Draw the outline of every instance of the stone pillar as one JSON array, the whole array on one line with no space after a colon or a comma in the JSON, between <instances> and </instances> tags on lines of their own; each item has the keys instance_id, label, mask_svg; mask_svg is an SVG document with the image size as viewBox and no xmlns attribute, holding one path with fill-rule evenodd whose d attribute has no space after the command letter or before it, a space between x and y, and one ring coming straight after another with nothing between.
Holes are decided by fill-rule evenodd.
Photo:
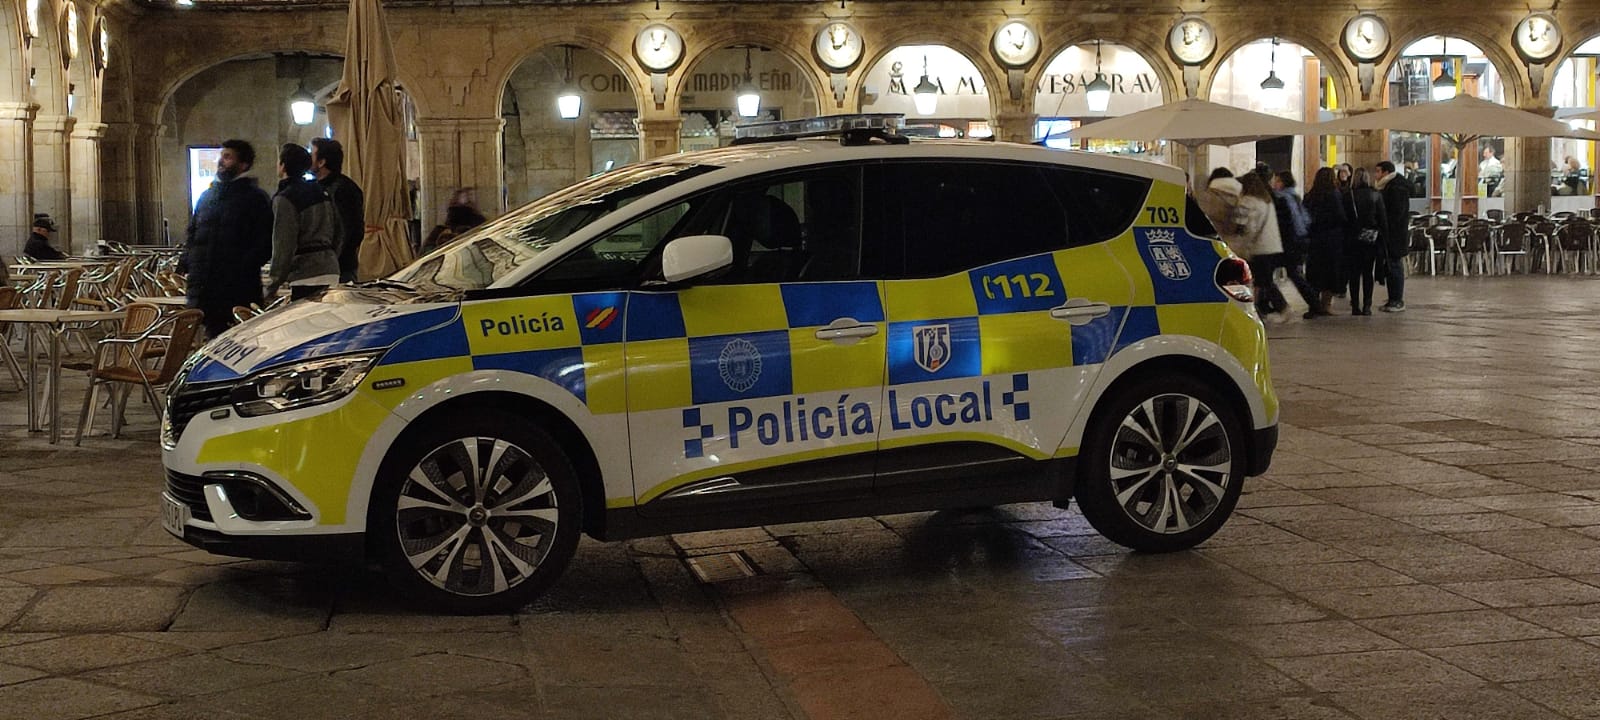
<instances>
[{"instance_id":1,"label":"stone pillar","mask_svg":"<svg viewBox=\"0 0 1600 720\"><path fill-rule=\"evenodd\" d=\"M71 133L71 218L78 249L86 251L105 239L102 228L102 186L101 181L102 165L100 159L101 142L108 126L103 123L78 123Z\"/></svg>"},{"instance_id":2,"label":"stone pillar","mask_svg":"<svg viewBox=\"0 0 1600 720\"><path fill-rule=\"evenodd\" d=\"M491 219L505 212L502 136L504 119L495 118L417 118L416 125L421 145L423 178L418 210L424 235L443 222L446 204L457 189L465 187L475 188L480 211Z\"/></svg>"},{"instance_id":3,"label":"stone pillar","mask_svg":"<svg viewBox=\"0 0 1600 720\"><path fill-rule=\"evenodd\" d=\"M1507 138L1504 162L1505 181L1508 185L1504 195L1506 200L1505 209L1507 214L1518 212L1531 212L1543 207L1548 211L1551 205L1551 192L1550 175L1552 144L1550 138ZM1551 108L1529 110L1545 114L1554 113ZM1468 147L1477 147L1475 142Z\"/></svg>"},{"instance_id":4,"label":"stone pillar","mask_svg":"<svg viewBox=\"0 0 1600 720\"><path fill-rule=\"evenodd\" d=\"M32 122L37 109L36 105L24 103L0 103L0 255L9 261L22 251L30 230L32 211Z\"/></svg>"},{"instance_id":5,"label":"stone pillar","mask_svg":"<svg viewBox=\"0 0 1600 720\"><path fill-rule=\"evenodd\" d=\"M154 123L131 123L131 150L134 214L138 230L137 239L142 244L162 245L169 240L164 225L164 216L160 154L162 125ZM184 243L184 226L170 227L170 241L173 246ZM186 178L176 178L174 182L187 182Z\"/></svg>"},{"instance_id":6,"label":"stone pillar","mask_svg":"<svg viewBox=\"0 0 1600 720\"><path fill-rule=\"evenodd\" d=\"M54 243L59 249L70 254L81 250L80 244L74 241L71 219L71 172L70 136L76 119L69 116L42 115L35 118L33 125L34 157L34 213L47 213L57 222L59 233Z\"/></svg>"},{"instance_id":7,"label":"stone pillar","mask_svg":"<svg viewBox=\"0 0 1600 720\"><path fill-rule=\"evenodd\" d=\"M1346 157L1343 161L1348 162L1354 167L1366 168L1370 171L1378 162L1388 159L1389 150L1385 143L1386 131L1374 130L1372 131L1361 131L1354 135L1345 136ZM1357 116L1382 109L1380 103L1372 101L1351 103L1348 109L1348 116ZM1303 185L1310 178L1300 178Z\"/></svg>"},{"instance_id":8,"label":"stone pillar","mask_svg":"<svg viewBox=\"0 0 1600 720\"><path fill-rule=\"evenodd\" d=\"M99 172L101 203L101 235L109 241L133 244L140 242L135 189L135 169L133 159L133 123L108 123L99 144L100 168Z\"/></svg>"},{"instance_id":9,"label":"stone pillar","mask_svg":"<svg viewBox=\"0 0 1600 720\"><path fill-rule=\"evenodd\" d=\"M1035 141L1035 133L1039 117L1036 113L1013 111L1002 112L997 116L993 131L997 140L1009 142L1026 143L1031 143Z\"/></svg>"},{"instance_id":10,"label":"stone pillar","mask_svg":"<svg viewBox=\"0 0 1600 720\"><path fill-rule=\"evenodd\" d=\"M641 118L640 123L641 149L641 159L648 160L680 152L680 137L682 126L681 116L662 117Z\"/></svg>"}]
</instances>

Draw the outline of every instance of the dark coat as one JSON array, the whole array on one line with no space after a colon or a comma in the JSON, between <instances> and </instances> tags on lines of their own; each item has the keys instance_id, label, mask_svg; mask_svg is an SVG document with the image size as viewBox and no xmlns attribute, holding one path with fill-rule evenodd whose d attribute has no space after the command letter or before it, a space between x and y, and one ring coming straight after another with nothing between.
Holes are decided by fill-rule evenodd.
<instances>
[{"instance_id":1,"label":"dark coat","mask_svg":"<svg viewBox=\"0 0 1600 720\"><path fill-rule=\"evenodd\" d=\"M1347 230L1350 224L1347 203L1340 191L1320 192L1313 191L1307 194L1303 202L1311 218L1310 240L1305 273L1308 282L1318 290L1329 291L1345 286L1343 270Z\"/></svg>"},{"instance_id":2,"label":"dark coat","mask_svg":"<svg viewBox=\"0 0 1600 720\"><path fill-rule=\"evenodd\" d=\"M179 269L188 271L187 293L192 305L204 308L228 308L262 302L261 266L270 260L273 219L268 194L261 189L254 178L244 177L224 183L216 182L202 194L188 227L186 249Z\"/></svg>"},{"instance_id":3,"label":"dark coat","mask_svg":"<svg viewBox=\"0 0 1600 720\"><path fill-rule=\"evenodd\" d=\"M317 181L331 198L337 213L341 230L338 254L340 282L351 282L356 279L359 256L359 247L364 237L365 228L364 211L364 193L354 181L340 173L334 173Z\"/></svg>"},{"instance_id":4,"label":"dark coat","mask_svg":"<svg viewBox=\"0 0 1600 720\"><path fill-rule=\"evenodd\" d=\"M1384 203L1385 229L1383 241L1387 251L1387 258L1404 258L1409 250L1409 203L1414 188L1404 175L1396 173L1388 176L1381 192Z\"/></svg>"},{"instance_id":5,"label":"dark coat","mask_svg":"<svg viewBox=\"0 0 1600 720\"><path fill-rule=\"evenodd\" d=\"M66 259L66 255L51 245L48 237L35 232L31 233L25 245L24 254L35 260L42 261L61 260Z\"/></svg>"},{"instance_id":6,"label":"dark coat","mask_svg":"<svg viewBox=\"0 0 1600 720\"><path fill-rule=\"evenodd\" d=\"M1367 229L1379 229L1383 235L1387 236L1387 222L1386 205L1383 195L1375 189L1369 186L1353 189L1354 216L1351 223L1357 231Z\"/></svg>"}]
</instances>

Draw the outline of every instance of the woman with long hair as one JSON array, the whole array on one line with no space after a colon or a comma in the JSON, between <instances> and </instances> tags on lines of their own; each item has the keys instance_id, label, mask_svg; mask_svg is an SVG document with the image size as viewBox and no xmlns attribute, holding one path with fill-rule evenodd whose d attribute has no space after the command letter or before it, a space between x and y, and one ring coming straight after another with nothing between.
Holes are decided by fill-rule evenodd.
<instances>
[{"instance_id":1,"label":"woman with long hair","mask_svg":"<svg viewBox=\"0 0 1600 720\"><path fill-rule=\"evenodd\" d=\"M1304 205L1311 218L1306 274L1307 280L1318 292L1318 303L1303 316L1308 319L1329 314L1329 305L1336 289L1342 289L1345 284L1343 273L1343 252L1349 216L1342 201L1334 169L1325 167L1318 170L1304 200Z\"/></svg>"},{"instance_id":2,"label":"woman with long hair","mask_svg":"<svg viewBox=\"0 0 1600 720\"><path fill-rule=\"evenodd\" d=\"M1349 297L1353 315L1370 315L1374 282L1374 269L1381 253L1381 245L1387 216L1383 196L1371 183L1366 168L1355 169L1351 189L1353 212L1349 225L1354 229L1345 247L1345 269L1348 281Z\"/></svg>"},{"instance_id":3,"label":"woman with long hair","mask_svg":"<svg viewBox=\"0 0 1600 720\"><path fill-rule=\"evenodd\" d=\"M1252 172L1238 177L1241 186L1235 216L1238 221L1238 229L1230 248L1249 262L1258 294L1257 308L1265 316L1282 312L1288 307L1287 301L1274 281L1274 270L1282 264L1285 258L1280 228L1272 194L1269 187L1259 174Z\"/></svg>"}]
</instances>

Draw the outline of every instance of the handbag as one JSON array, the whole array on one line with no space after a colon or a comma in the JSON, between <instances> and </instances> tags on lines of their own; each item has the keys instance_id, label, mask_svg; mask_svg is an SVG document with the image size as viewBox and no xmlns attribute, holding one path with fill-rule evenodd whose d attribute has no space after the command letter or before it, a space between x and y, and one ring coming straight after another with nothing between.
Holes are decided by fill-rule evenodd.
<instances>
[{"instance_id":1,"label":"handbag","mask_svg":"<svg viewBox=\"0 0 1600 720\"><path fill-rule=\"evenodd\" d=\"M1372 245L1377 243L1380 238L1381 234L1380 230L1373 228L1364 228L1359 231L1357 238L1362 244Z\"/></svg>"}]
</instances>

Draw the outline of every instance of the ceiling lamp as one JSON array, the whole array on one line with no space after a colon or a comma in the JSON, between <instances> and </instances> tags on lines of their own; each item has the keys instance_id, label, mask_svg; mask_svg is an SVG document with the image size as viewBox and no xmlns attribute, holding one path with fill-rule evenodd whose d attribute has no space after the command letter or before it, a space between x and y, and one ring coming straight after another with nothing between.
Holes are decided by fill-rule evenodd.
<instances>
[{"instance_id":1,"label":"ceiling lamp","mask_svg":"<svg viewBox=\"0 0 1600 720\"><path fill-rule=\"evenodd\" d=\"M761 98L759 88L754 84L751 69L751 48L746 46L745 70L743 80L736 92L736 106L738 115L745 118L755 118L760 112Z\"/></svg>"},{"instance_id":2,"label":"ceiling lamp","mask_svg":"<svg viewBox=\"0 0 1600 720\"><path fill-rule=\"evenodd\" d=\"M1278 39L1273 37L1269 68L1269 75L1260 84L1262 104L1265 109L1272 110L1280 110L1284 108L1286 103L1286 90L1284 81L1276 75L1275 67L1276 63L1276 50L1278 46Z\"/></svg>"},{"instance_id":3,"label":"ceiling lamp","mask_svg":"<svg viewBox=\"0 0 1600 720\"><path fill-rule=\"evenodd\" d=\"M924 59L924 70L919 83L914 89L913 96L915 107L918 114L923 115L931 115L936 112L938 97L938 87L930 79L928 72L928 60L925 54Z\"/></svg>"},{"instance_id":4,"label":"ceiling lamp","mask_svg":"<svg viewBox=\"0 0 1600 720\"><path fill-rule=\"evenodd\" d=\"M1094 79L1086 87L1085 92L1089 111L1095 113L1103 113L1107 111L1111 95L1111 86L1101 71L1101 41L1096 40L1096 73Z\"/></svg>"},{"instance_id":5,"label":"ceiling lamp","mask_svg":"<svg viewBox=\"0 0 1600 720\"><path fill-rule=\"evenodd\" d=\"M315 112L315 99L304 87L304 82L302 78L297 90L290 98L290 107L294 124L300 126L310 125L313 120Z\"/></svg>"},{"instance_id":6,"label":"ceiling lamp","mask_svg":"<svg viewBox=\"0 0 1600 720\"><path fill-rule=\"evenodd\" d=\"M557 100L558 111L561 119L570 120L578 118L581 112L582 104L582 97L577 87L572 81L572 46L564 44L564 71L562 88L558 91Z\"/></svg>"},{"instance_id":7,"label":"ceiling lamp","mask_svg":"<svg viewBox=\"0 0 1600 720\"><path fill-rule=\"evenodd\" d=\"M1452 75L1453 62L1447 52L1447 38L1442 38L1441 47L1442 56L1439 75L1432 82L1431 96L1434 101L1446 101L1454 98L1457 93L1456 79Z\"/></svg>"}]
</instances>

